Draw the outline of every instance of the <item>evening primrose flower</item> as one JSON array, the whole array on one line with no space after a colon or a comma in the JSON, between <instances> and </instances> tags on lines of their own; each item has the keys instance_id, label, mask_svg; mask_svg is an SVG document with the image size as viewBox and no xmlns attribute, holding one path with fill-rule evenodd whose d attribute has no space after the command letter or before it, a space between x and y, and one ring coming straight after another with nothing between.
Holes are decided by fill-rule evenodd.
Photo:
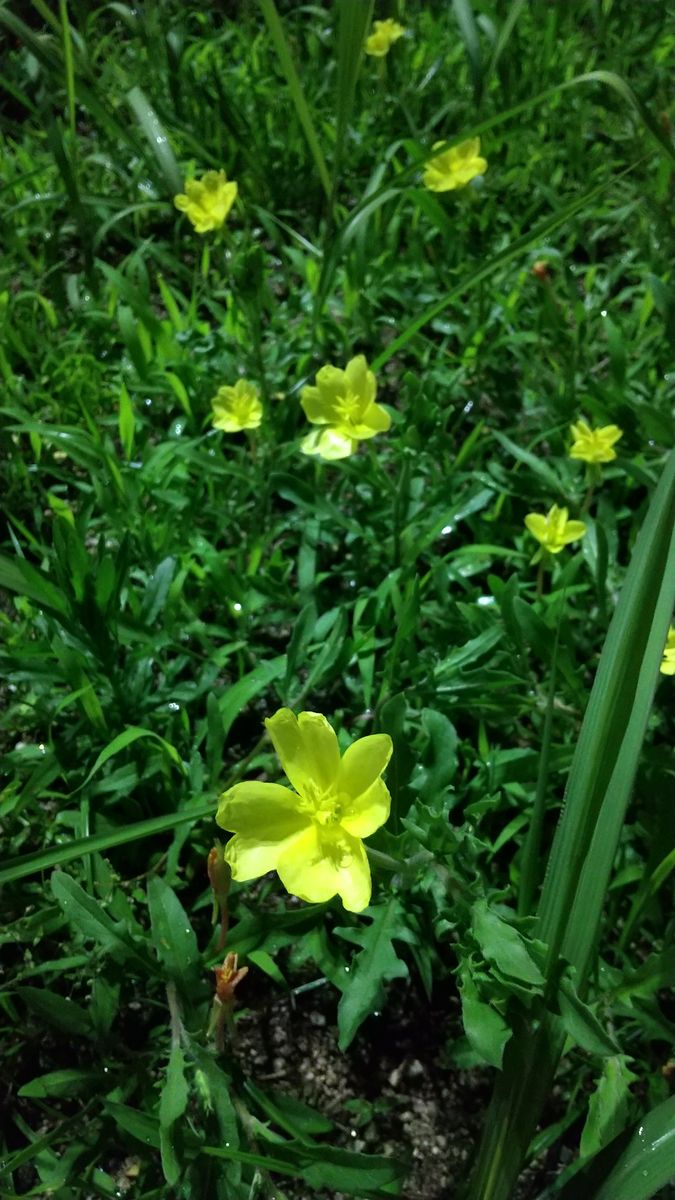
<instances>
[{"instance_id":1,"label":"evening primrose flower","mask_svg":"<svg viewBox=\"0 0 675 1200\"><path fill-rule=\"evenodd\" d=\"M275 869L288 892L308 902L321 903L339 894L347 911L359 912L368 906L371 896L371 874L362 838L369 836L389 818L390 794L381 777L393 752L391 738L385 734L368 735L351 744L341 758L335 731L321 713L303 712L297 717L289 708L282 708L264 722L281 763L294 791L278 784L253 781L236 784L221 796L216 818L221 827L234 833L224 851L234 879L245 882Z\"/></svg>"},{"instance_id":2,"label":"evening primrose flower","mask_svg":"<svg viewBox=\"0 0 675 1200\"><path fill-rule=\"evenodd\" d=\"M580 539L584 536L587 530L584 522L576 520L568 520L568 509L553 505L545 516L537 513L530 513L525 518L525 524L528 530L539 542L543 550L553 554L559 553L567 544Z\"/></svg>"},{"instance_id":3,"label":"evening primrose flower","mask_svg":"<svg viewBox=\"0 0 675 1200\"><path fill-rule=\"evenodd\" d=\"M571 424L571 431L574 441L569 452L569 457L591 464L609 463L616 458L616 453L613 448L614 444L622 437L622 431L617 425L609 425L593 430L581 419L575 424Z\"/></svg>"},{"instance_id":4,"label":"evening primrose flower","mask_svg":"<svg viewBox=\"0 0 675 1200\"><path fill-rule=\"evenodd\" d=\"M174 196L174 205L180 211L185 213L199 235L221 227L225 221L236 197L238 189L237 182L227 180L225 170L215 171L211 170L206 172L200 179L188 179L185 184L185 192Z\"/></svg>"},{"instance_id":5,"label":"evening primrose flower","mask_svg":"<svg viewBox=\"0 0 675 1200\"><path fill-rule=\"evenodd\" d=\"M240 378L234 386L221 386L211 402L213 411L212 423L215 428L229 433L258 428L262 422L263 411L258 389L252 382Z\"/></svg>"},{"instance_id":6,"label":"evening primrose flower","mask_svg":"<svg viewBox=\"0 0 675 1200\"><path fill-rule=\"evenodd\" d=\"M366 40L364 48L366 54L377 57L384 57L388 52L392 44L405 34L405 28L393 19L375 21L370 35Z\"/></svg>"},{"instance_id":7,"label":"evening primrose flower","mask_svg":"<svg viewBox=\"0 0 675 1200\"><path fill-rule=\"evenodd\" d=\"M663 658L659 668L661 673L672 676L675 675L675 626L671 626L667 638L666 645L663 652Z\"/></svg>"},{"instance_id":8,"label":"evening primrose flower","mask_svg":"<svg viewBox=\"0 0 675 1200\"><path fill-rule=\"evenodd\" d=\"M364 355L351 359L344 370L328 365L321 368L316 376L316 386L304 386L301 396L301 404L310 423L323 427L307 434L301 444L301 452L328 460L346 458L355 451L359 441L371 438L389 429L391 422L389 414L375 402L376 382L374 374L369 370Z\"/></svg>"},{"instance_id":9,"label":"evening primrose flower","mask_svg":"<svg viewBox=\"0 0 675 1200\"><path fill-rule=\"evenodd\" d=\"M464 186L477 176L484 174L488 165L487 160L480 156L480 138L472 138L452 147L428 161L423 174L423 182L425 187L435 192L444 192L454 190ZM443 142L438 142L433 145L434 150L443 145Z\"/></svg>"}]
</instances>

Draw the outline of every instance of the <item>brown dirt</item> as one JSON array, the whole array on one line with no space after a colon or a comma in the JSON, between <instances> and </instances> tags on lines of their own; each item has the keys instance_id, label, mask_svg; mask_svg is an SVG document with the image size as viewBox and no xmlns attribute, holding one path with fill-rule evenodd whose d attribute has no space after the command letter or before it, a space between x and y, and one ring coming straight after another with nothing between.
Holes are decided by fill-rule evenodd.
<instances>
[{"instance_id":1,"label":"brown dirt","mask_svg":"<svg viewBox=\"0 0 675 1200\"><path fill-rule=\"evenodd\" d=\"M338 1051L336 1020L337 995L329 985L285 996L249 976L244 990L247 1007L237 1020L237 1051L242 1066L256 1081L302 1099L335 1122L330 1144L395 1157L411 1163L403 1194L406 1200L459 1200L478 1141L491 1090L491 1071L460 1069L449 1062L448 1048L461 1031L457 999L452 994L432 1006L409 985L391 988L386 1010L367 1021L347 1053ZM524 1174L513 1200L535 1200L560 1168L554 1153ZM294 1200L311 1200L308 1188L283 1180L283 1192ZM315 1200L342 1200L341 1194L311 1193Z\"/></svg>"}]
</instances>

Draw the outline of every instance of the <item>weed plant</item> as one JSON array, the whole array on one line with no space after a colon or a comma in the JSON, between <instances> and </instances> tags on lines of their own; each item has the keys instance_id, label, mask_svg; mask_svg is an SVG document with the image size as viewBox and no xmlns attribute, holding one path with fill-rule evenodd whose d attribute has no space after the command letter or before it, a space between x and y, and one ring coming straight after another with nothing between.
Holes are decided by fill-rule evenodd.
<instances>
[{"instance_id":1,"label":"weed plant","mask_svg":"<svg viewBox=\"0 0 675 1200\"><path fill-rule=\"evenodd\" d=\"M349 1151L324 1113L246 1073L237 1052L237 1026L254 973L278 996L316 982L334 989L338 1047L368 1046L371 1015L396 994L461 999L461 1015L438 1070L493 1069L497 1084L463 1188L470 1200L509 1200L524 1163L567 1162L541 1200L643 1200L668 1193L675 1155L672 869L675 861L667 674L659 672L673 606L673 263L672 30L663 5L598 0L552 5L460 0L377 10L366 0L319 5L58 2L0 7L3 267L0 288L0 450L6 519L2 534L2 946L3 1122L0 1195L161 1197L406 1196L406 1158ZM230 882L214 820L219 795L243 781L279 782L280 770L263 722L282 707L326 715L343 750L363 736L391 737L390 817L366 840L374 891L365 910L288 898L277 876ZM301 452L310 427L301 402L322 366L343 367L365 355L389 426L335 462ZM200 234L172 202L189 181L223 169L239 191L222 226ZM475 137L489 166L465 186L441 193L424 186L426 161ZM261 413L240 433L213 427L212 398L241 379L252 382ZM585 534L543 556L524 519L559 506ZM589 466L570 456L571 425L620 428L610 462ZM396 19L406 30L381 57L362 54L373 17Z\"/></svg>"}]
</instances>

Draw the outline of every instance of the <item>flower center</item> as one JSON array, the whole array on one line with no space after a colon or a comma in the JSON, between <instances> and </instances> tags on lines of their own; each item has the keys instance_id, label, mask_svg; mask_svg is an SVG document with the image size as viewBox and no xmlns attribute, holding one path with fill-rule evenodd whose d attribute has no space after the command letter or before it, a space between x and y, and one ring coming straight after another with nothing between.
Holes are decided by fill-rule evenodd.
<instances>
[{"instance_id":1,"label":"flower center","mask_svg":"<svg viewBox=\"0 0 675 1200\"><path fill-rule=\"evenodd\" d=\"M358 417L361 405L361 401L358 395L349 389L344 395L339 397L336 402L336 411L338 418L348 423L353 423Z\"/></svg>"},{"instance_id":2,"label":"flower center","mask_svg":"<svg viewBox=\"0 0 675 1200\"><path fill-rule=\"evenodd\" d=\"M337 826L343 815L342 797L337 794L331 786L324 793L310 786L307 786L302 797L301 809L309 814L316 823L323 827Z\"/></svg>"}]
</instances>

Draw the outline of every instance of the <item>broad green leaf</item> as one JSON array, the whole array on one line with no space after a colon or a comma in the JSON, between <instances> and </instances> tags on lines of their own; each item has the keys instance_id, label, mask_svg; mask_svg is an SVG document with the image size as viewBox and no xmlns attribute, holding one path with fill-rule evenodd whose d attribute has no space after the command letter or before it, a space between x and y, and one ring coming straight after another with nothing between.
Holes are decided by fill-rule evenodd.
<instances>
[{"instance_id":1,"label":"broad green leaf","mask_svg":"<svg viewBox=\"0 0 675 1200\"><path fill-rule=\"evenodd\" d=\"M636 1081L636 1076L628 1069L626 1057L617 1055L607 1059L603 1064L602 1072L595 1091L590 1097L587 1118L581 1135L580 1146L580 1154L583 1159L594 1155L623 1130L628 1120L631 1099L630 1084Z\"/></svg>"},{"instance_id":2,"label":"broad green leaf","mask_svg":"<svg viewBox=\"0 0 675 1200\"><path fill-rule=\"evenodd\" d=\"M590 1053L605 1056L617 1056L619 1048L615 1041L605 1029L591 1008L579 998L570 979L564 979L558 993L558 999L562 1023L568 1036L583 1049Z\"/></svg>"},{"instance_id":3,"label":"broad green leaf","mask_svg":"<svg viewBox=\"0 0 675 1200\"><path fill-rule=\"evenodd\" d=\"M465 1033L471 1046L484 1062L501 1070L504 1048L511 1036L511 1031L503 1018L495 1008L481 1000L471 974L470 966L461 971L460 991L462 1007L462 1017Z\"/></svg>"},{"instance_id":4,"label":"broad green leaf","mask_svg":"<svg viewBox=\"0 0 675 1200\"><path fill-rule=\"evenodd\" d=\"M500 917L490 908L485 900L479 900L473 905L471 920L472 932L486 960L493 963L506 975L530 984L539 985L544 984L544 978L539 968L528 952L525 942L517 930Z\"/></svg>"},{"instance_id":5,"label":"broad green leaf","mask_svg":"<svg viewBox=\"0 0 675 1200\"><path fill-rule=\"evenodd\" d=\"M168 976L188 995L199 980L199 955L196 936L184 908L172 888L160 876L154 876L148 886L148 899L152 928L152 940L158 958Z\"/></svg>"},{"instance_id":6,"label":"broad green leaf","mask_svg":"<svg viewBox=\"0 0 675 1200\"><path fill-rule=\"evenodd\" d=\"M20 986L15 991L34 1014L49 1025L76 1037L91 1037L92 1029L88 1014L75 1002L45 988Z\"/></svg>"},{"instance_id":7,"label":"broad green leaf","mask_svg":"<svg viewBox=\"0 0 675 1200\"><path fill-rule=\"evenodd\" d=\"M171 1050L166 1077L161 1093L159 1111L160 1149L163 1173L170 1186L176 1184L181 1174L181 1166L174 1143L174 1126L186 1110L188 1099L188 1087L185 1077L185 1059L180 1045L174 1044Z\"/></svg>"},{"instance_id":8,"label":"broad green leaf","mask_svg":"<svg viewBox=\"0 0 675 1200\"><path fill-rule=\"evenodd\" d=\"M150 960L141 949L133 943L129 935L120 922L115 922L102 908L77 882L64 872L56 871L52 874L51 886L54 896L68 919L77 931L86 939L92 939L117 962L123 963L132 959L146 971L150 964Z\"/></svg>"},{"instance_id":9,"label":"broad green leaf","mask_svg":"<svg viewBox=\"0 0 675 1200\"><path fill-rule=\"evenodd\" d=\"M215 1060L212 1054L193 1042L191 1049L191 1054L196 1064L195 1083L196 1088L204 1096L207 1107L213 1108L217 1121L222 1143L236 1150L240 1143L239 1130L236 1111L232 1097L234 1089L232 1079ZM241 1177L238 1164L232 1167L232 1176L237 1180Z\"/></svg>"},{"instance_id":10,"label":"broad green leaf","mask_svg":"<svg viewBox=\"0 0 675 1200\"><path fill-rule=\"evenodd\" d=\"M51 1072L36 1077L21 1087L18 1091L19 1096L30 1098L69 1097L77 1096L90 1091L100 1091L104 1077L101 1072L87 1069L70 1068Z\"/></svg>"},{"instance_id":11,"label":"broad green leaf","mask_svg":"<svg viewBox=\"0 0 675 1200\"><path fill-rule=\"evenodd\" d=\"M39 605L62 616L68 614L68 602L65 596L49 579L23 559L9 559L0 555L0 586L27 597Z\"/></svg>"},{"instance_id":12,"label":"broad green leaf","mask_svg":"<svg viewBox=\"0 0 675 1200\"><path fill-rule=\"evenodd\" d=\"M394 939L402 937L409 941L409 932L402 923L402 912L399 900L392 898L387 904L366 910L371 923L354 929L335 929L336 933L347 937L363 947L354 960L345 980L343 994L338 1007L339 1047L343 1051L348 1048L364 1020L382 1004L384 999L384 984L392 979L408 977L408 968L395 952L393 944Z\"/></svg>"}]
</instances>

